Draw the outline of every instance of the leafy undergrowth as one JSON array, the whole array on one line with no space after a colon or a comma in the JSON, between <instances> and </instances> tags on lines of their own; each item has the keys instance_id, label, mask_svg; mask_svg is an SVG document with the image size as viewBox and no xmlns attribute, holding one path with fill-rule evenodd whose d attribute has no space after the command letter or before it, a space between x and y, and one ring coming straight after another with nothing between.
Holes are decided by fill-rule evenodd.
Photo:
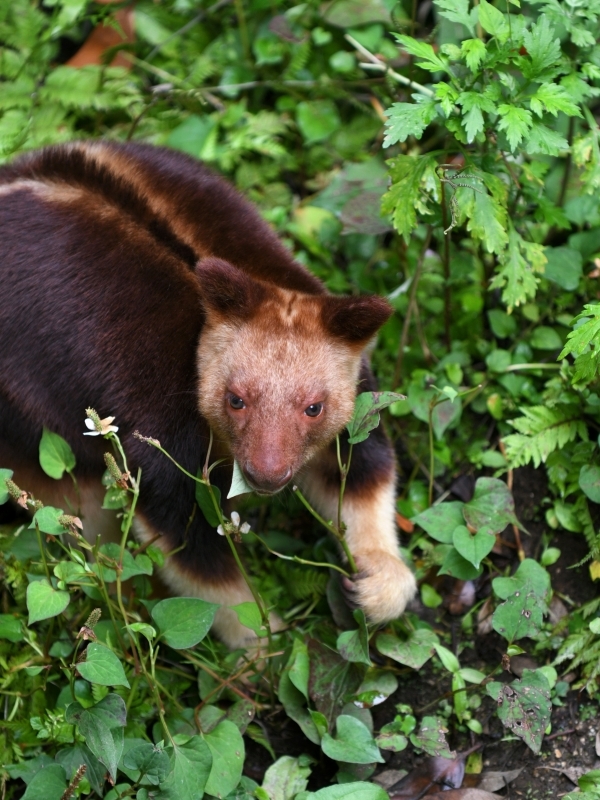
<instances>
[{"instance_id":1,"label":"leafy undergrowth","mask_svg":"<svg viewBox=\"0 0 600 800\"><path fill-rule=\"evenodd\" d=\"M261 656L228 652L207 633L216 608L199 600L160 597L150 587L164 555L132 540L130 510L136 491L114 437L116 462L108 462L106 506L124 511L122 541L87 545L75 514L45 507L9 483L6 494L35 514L1 527L2 574L0 759L5 798L129 797L186 799L207 796L284 800L386 797L374 779L390 769L410 772L382 778L391 797L423 797L462 781L447 797L482 800L482 791L505 795L500 779L531 798L565 794L580 780L583 800L600 798L595 739L600 662L600 605L592 581L600 578L600 387L598 383L600 240L599 16L598 0L515 2L340 0L333 3L248 0L208 5L190 0L136 3L136 41L124 46L132 68L93 65L77 70L63 64L110 7L77 0L15 1L0 6L0 159L48 143L100 136L165 144L203 159L238 184L304 264L334 292L385 294L396 311L383 330L372 358L382 389L401 393L383 414L402 471L397 516L407 557L415 564L421 595L404 617L377 631L343 605L337 548L293 493L271 504L243 497L238 517L224 519L205 480L198 483L198 505L229 538L242 538L241 554L255 581L257 602L236 610L244 623L264 635L266 608L275 607L288 624L286 632L265 637ZM77 472L69 446L46 432L41 465L51 477ZM329 534L341 538L340 522L327 521ZM2 464L2 486L10 479L10 464Z\"/></svg>"}]
</instances>

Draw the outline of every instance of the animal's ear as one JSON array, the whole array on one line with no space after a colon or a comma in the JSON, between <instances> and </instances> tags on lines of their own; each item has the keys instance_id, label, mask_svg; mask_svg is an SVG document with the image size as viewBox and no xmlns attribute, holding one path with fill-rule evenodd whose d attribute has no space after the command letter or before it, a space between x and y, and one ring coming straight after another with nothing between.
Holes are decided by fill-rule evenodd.
<instances>
[{"instance_id":1,"label":"animal's ear","mask_svg":"<svg viewBox=\"0 0 600 800\"><path fill-rule=\"evenodd\" d=\"M322 315L322 321L325 328L334 337L342 339L352 344L364 346L393 313L393 309L386 300L378 296L358 297L346 297L328 296L323 298Z\"/></svg>"},{"instance_id":2,"label":"animal's ear","mask_svg":"<svg viewBox=\"0 0 600 800\"><path fill-rule=\"evenodd\" d=\"M254 280L245 273L228 262L217 258L209 257L198 262L196 269L196 273L199 283L202 303L207 314L215 313L220 316L230 318L247 319L251 317L267 296L267 290L262 284Z\"/></svg>"}]
</instances>

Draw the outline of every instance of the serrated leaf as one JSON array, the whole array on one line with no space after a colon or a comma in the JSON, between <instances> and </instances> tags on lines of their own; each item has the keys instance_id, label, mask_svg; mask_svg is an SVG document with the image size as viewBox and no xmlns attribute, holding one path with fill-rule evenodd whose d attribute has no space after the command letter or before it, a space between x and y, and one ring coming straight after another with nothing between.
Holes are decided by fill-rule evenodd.
<instances>
[{"instance_id":1,"label":"serrated leaf","mask_svg":"<svg viewBox=\"0 0 600 800\"><path fill-rule=\"evenodd\" d=\"M550 688L546 678L540 671L524 669L522 680L516 680L509 684L493 682L486 687L488 693L496 702L498 706L498 715L504 726L523 739L536 755L540 752L543 737L551 716Z\"/></svg>"},{"instance_id":2,"label":"serrated leaf","mask_svg":"<svg viewBox=\"0 0 600 800\"><path fill-rule=\"evenodd\" d=\"M505 251L500 253L500 266L495 277L490 284L490 289L503 288L502 299L510 309L526 302L535 295L539 281L537 273L542 272L546 261L542 244L526 242L509 222L508 246Z\"/></svg>"},{"instance_id":3,"label":"serrated leaf","mask_svg":"<svg viewBox=\"0 0 600 800\"><path fill-rule=\"evenodd\" d=\"M350 444L356 444L367 439L370 432L378 426L380 421L380 411L388 407L399 400L405 399L403 395L392 392L363 392L356 397L353 415L347 426Z\"/></svg>"},{"instance_id":4,"label":"serrated leaf","mask_svg":"<svg viewBox=\"0 0 600 800\"><path fill-rule=\"evenodd\" d=\"M529 137L526 146L526 151L529 155L538 153L546 155L557 156L562 152L570 150L569 144L566 138L541 123L533 122L529 133Z\"/></svg>"},{"instance_id":5,"label":"serrated leaf","mask_svg":"<svg viewBox=\"0 0 600 800\"><path fill-rule=\"evenodd\" d=\"M406 52L421 60L416 62L418 67L434 72L443 71L447 71L447 64L434 50L432 46L426 42L415 39L409 36L393 33L393 35Z\"/></svg>"},{"instance_id":6,"label":"serrated leaf","mask_svg":"<svg viewBox=\"0 0 600 800\"><path fill-rule=\"evenodd\" d=\"M497 110L500 117L498 125L499 130L505 131L510 146L513 151L529 133L532 123L532 117L530 112L525 109L509 104L501 104Z\"/></svg>"},{"instance_id":7,"label":"serrated leaf","mask_svg":"<svg viewBox=\"0 0 600 800\"><path fill-rule=\"evenodd\" d=\"M467 228L475 237L483 242L488 252L501 254L505 249L508 238L506 231L506 209L491 196L482 192L475 192L471 190L461 190L472 195L464 205L459 200L459 205L463 207L469 218Z\"/></svg>"},{"instance_id":8,"label":"serrated leaf","mask_svg":"<svg viewBox=\"0 0 600 800\"><path fill-rule=\"evenodd\" d=\"M551 453L577 438L588 441L589 436L587 428L583 421L578 407L569 405L551 407L543 406L532 406L519 408L523 416L508 422L520 432L504 437L507 459L513 467L522 466L532 461L536 467L545 461Z\"/></svg>"},{"instance_id":9,"label":"serrated leaf","mask_svg":"<svg viewBox=\"0 0 600 800\"><path fill-rule=\"evenodd\" d=\"M482 112L494 112L495 108L494 103L482 93L470 91L460 93L457 103L462 106L463 112L463 118L462 123L467 134L467 140L470 144L476 137L480 133L484 130L485 124Z\"/></svg>"},{"instance_id":10,"label":"serrated leaf","mask_svg":"<svg viewBox=\"0 0 600 800\"><path fill-rule=\"evenodd\" d=\"M484 42L479 39L465 39L461 45L461 52L471 72L476 73L485 58L487 52Z\"/></svg>"},{"instance_id":11,"label":"serrated leaf","mask_svg":"<svg viewBox=\"0 0 600 800\"><path fill-rule=\"evenodd\" d=\"M555 32L546 15L542 14L529 30L525 30L523 36L523 44L527 51L529 59L529 68L525 63L522 67L523 73L527 79L533 79L560 60L561 56L560 40L555 36Z\"/></svg>"},{"instance_id":12,"label":"serrated leaf","mask_svg":"<svg viewBox=\"0 0 600 800\"><path fill-rule=\"evenodd\" d=\"M530 106L532 111L541 117L545 111L555 116L560 112L564 113L569 116L583 117L578 107L571 99L567 92L562 86L552 83L546 83L541 85L530 99Z\"/></svg>"},{"instance_id":13,"label":"serrated leaf","mask_svg":"<svg viewBox=\"0 0 600 800\"><path fill-rule=\"evenodd\" d=\"M50 477L57 480L63 477L64 471L71 472L76 464L75 456L68 443L59 435L44 428L39 447L39 457L40 465L45 473Z\"/></svg>"},{"instance_id":14,"label":"serrated leaf","mask_svg":"<svg viewBox=\"0 0 600 800\"><path fill-rule=\"evenodd\" d=\"M77 670L82 677L94 684L105 686L130 686L119 658L106 646L98 642L90 642L86 650L86 661L77 663Z\"/></svg>"},{"instance_id":15,"label":"serrated leaf","mask_svg":"<svg viewBox=\"0 0 600 800\"><path fill-rule=\"evenodd\" d=\"M417 629L409 634L408 639L402 640L391 634L381 634L377 636L376 646L380 653L402 664L418 670L431 658L439 641L437 635L429 629Z\"/></svg>"},{"instance_id":16,"label":"serrated leaf","mask_svg":"<svg viewBox=\"0 0 600 800\"><path fill-rule=\"evenodd\" d=\"M331 758L337 761L355 763L353 764L384 763L384 760L369 730L359 719L346 715L340 715L336 721L336 738L327 733L322 738L321 745L323 752Z\"/></svg>"},{"instance_id":17,"label":"serrated leaf","mask_svg":"<svg viewBox=\"0 0 600 800\"><path fill-rule=\"evenodd\" d=\"M478 17L479 23L486 32L497 37L500 41L504 41L508 37L510 30L506 16L492 5L485 0L480 0L478 7Z\"/></svg>"},{"instance_id":18,"label":"serrated leaf","mask_svg":"<svg viewBox=\"0 0 600 800\"><path fill-rule=\"evenodd\" d=\"M469 9L469 0L435 0L435 4L438 9L439 15L451 21L463 25L473 36L475 25L475 16L474 11Z\"/></svg>"},{"instance_id":19,"label":"serrated leaf","mask_svg":"<svg viewBox=\"0 0 600 800\"><path fill-rule=\"evenodd\" d=\"M213 622L216 612L220 606L197 598L189 598L179 597L162 600L154 606L151 612L151 616L157 624L166 643L176 649L186 649L194 646L206 636Z\"/></svg>"},{"instance_id":20,"label":"serrated leaf","mask_svg":"<svg viewBox=\"0 0 600 800\"><path fill-rule=\"evenodd\" d=\"M386 133L383 143L384 149L399 142L404 142L410 136L420 139L424 131L437 115L435 101L418 95L414 95L416 102L412 103L395 103L385 111L387 118L385 125Z\"/></svg>"},{"instance_id":21,"label":"serrated leaf","mask_svg":"<svg viewBox=\"0 0 600 800\"><path fill-rule=\"evenodd\" d=\"M435 175L435 168L437 164L434 158L428 155L418 156L408 156L400 155L388 162L392 184L389 190L382 198L382 213L392 215L393 225L406 240L417 224L417 209L422 213L429 213L426 204L426 198L422 190L422 185L428 176Z\"/></svg>"},{"instance_id":22,"label":"serrated leaf","mask_svg":"<svg viewBox=\"0 0 600 800\"><path fill-rule=\"evenodd\" d=\"M46 579L38 580L28 584L26 597L27 607L29 613L28 626L38 621L51 618L58 615L69 606L70 597L68 592L54 589Z\"/></svg>"}]
</instances>

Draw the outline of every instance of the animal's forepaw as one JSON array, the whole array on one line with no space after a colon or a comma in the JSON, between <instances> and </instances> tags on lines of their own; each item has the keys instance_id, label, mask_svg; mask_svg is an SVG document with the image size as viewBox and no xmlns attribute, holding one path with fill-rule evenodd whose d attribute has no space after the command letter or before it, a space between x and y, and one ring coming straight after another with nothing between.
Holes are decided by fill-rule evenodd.
<instances>
[{"instance_id":1,"label":"animal's forepaw","mask_svg":"<svg viewBox=\"0 0 600 800\"><path fill-rule=\"evenodd\" d=\"M342 582L345 596L351 606L362 608L371 623L383 623L399 617L416 591L416 582L413 574L407 565L398 557L383 551L370 551L354 555L359 572L350 578L343 578Z\"/></svg>"}]
</instances>

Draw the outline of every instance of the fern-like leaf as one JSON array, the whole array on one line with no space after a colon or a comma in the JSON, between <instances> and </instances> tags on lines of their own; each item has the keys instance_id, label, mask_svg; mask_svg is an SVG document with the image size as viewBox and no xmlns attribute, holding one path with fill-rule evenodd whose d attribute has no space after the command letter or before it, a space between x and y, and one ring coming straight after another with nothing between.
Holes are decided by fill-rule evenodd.
<instances>
[{"instance_id":1,"label":"fern-like leaf","mask_svg":"<svg viewBox=\"0 0 600 800\"><path fill-rule=\"evenodd\" d=\"M521 409L524 416L508 422L519 432L504 438L509 464L514 468L533 462L536 467L546 460L549 454L561 448L578 437L584 441L588 441L588 431L577 406L566 405L556 407L551 409L545 406L534 406Z\"/></svg>"}]
</instances>

